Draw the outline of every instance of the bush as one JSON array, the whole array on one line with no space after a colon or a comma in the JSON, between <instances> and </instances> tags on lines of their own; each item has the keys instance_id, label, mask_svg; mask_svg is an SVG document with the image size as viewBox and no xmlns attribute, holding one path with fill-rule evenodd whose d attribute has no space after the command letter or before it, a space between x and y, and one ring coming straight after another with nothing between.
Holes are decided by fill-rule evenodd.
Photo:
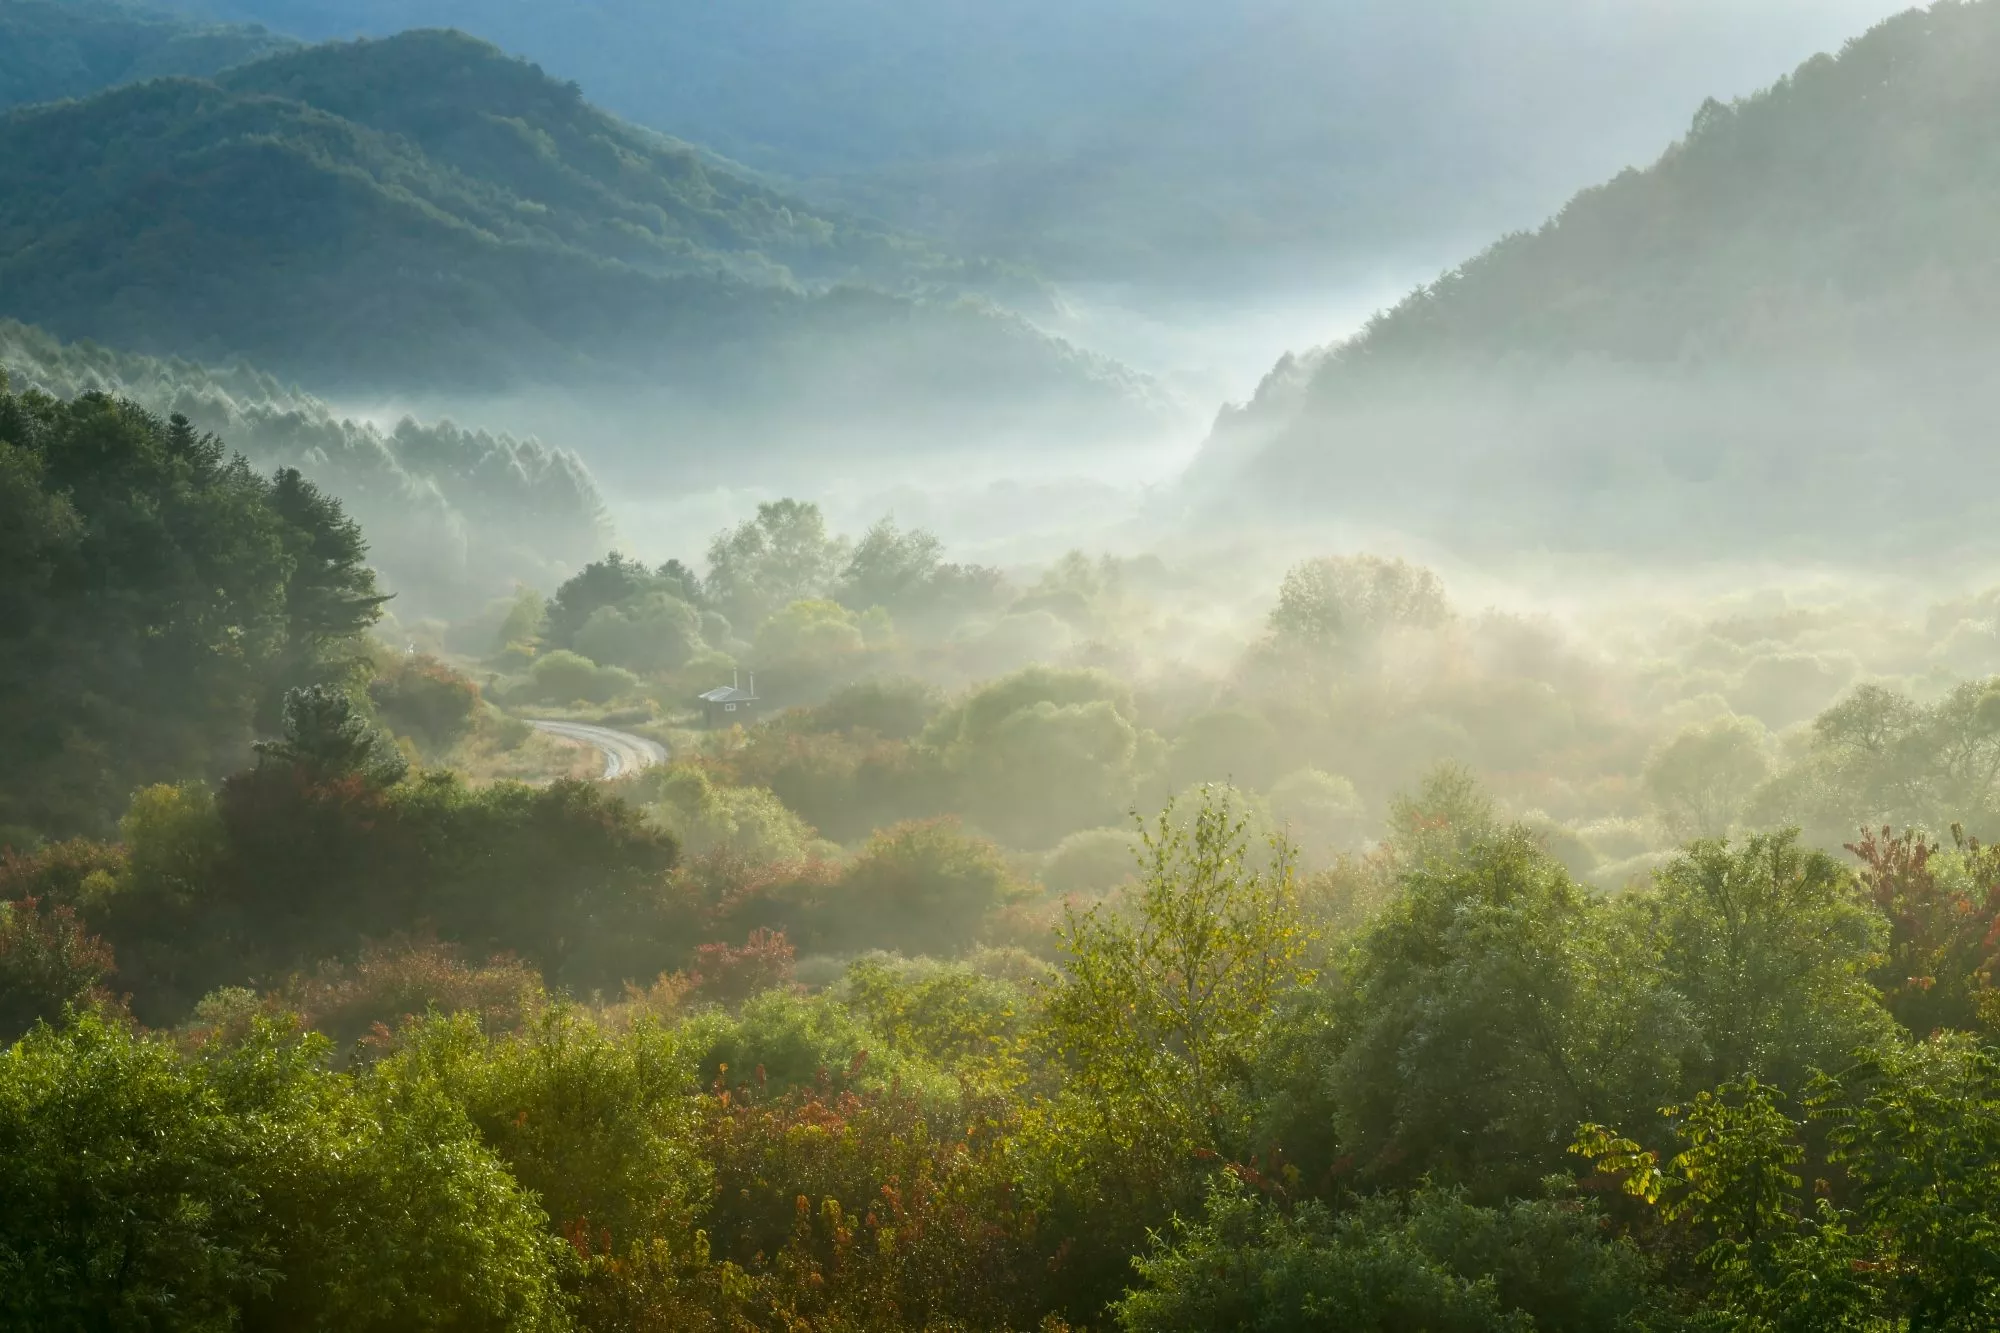
<instances>
[{"instance_id":1,"label":"bush","mask_svg":"<svg viewBox=\"0 0 2000 1333\"><path fill-rule=\"evenodd\" d=\"M1135 879L1139 872L1139 855L1143 848L1143 838L1130 829L1104 828L1076 832L1063 839L1044 861L1041 874L1043 885L1051 892L1063 895L1101 895Z\"/></svg>"},{"instance_id":2,"label":"bush","mask_svg":"<svg viewBox=\"0 0 2000 1333\"><path fill-rule=\"evenodd\" d=\"M833 947L880 947L945 956L961 953L975 943L985 917L1018 889L997 848L989 841L965 835L955 820L946 819L901 825L877 834L845 873L829 900L821 931Z\"/></svg>"},{"instance_id":3,"label":"bush","mask_svg":"<svg viewBox=\"0 0 2000 1333\"><path fill-rule=\"evenodd\" d=\"M369 693L379 718L399 735L410 736L429 754L442 754L471 731L480 705L480 689L472 680L426 654L396 658L369 686Z\"/></svg>"},{"instance_id":4,"label":"bush","mask_svg":"<svg viewBox=\"0 0 2000 1333\"><path fill-rule=\"evenodd\" d=\"M11 1042L39 1022L56 1021L70 1006L83 1007L110 999L101 984L115 970L112 950L100 940L88 934L71 906L44 907L35 897L0 903L0 1042Z\"/></svg>"},{"instance_id":5,"label":"bush","mask_svg":"<svg viewBox=\"0 0 2000 1333\"><path fill-rule=\"evenodd\" d=\"M344 1047L375 1034L379 1040L403 1024L431 1013L469 1015L486 1034L515 1032L547 1003L540 978L531 967L504 955L479 966L468 964L457 947L434 940L397 939L366 945L354 963L327 962L312 975L296 977L282 990L282 1000L306 1023Z\"/></svg>"},{"instance_id":6,"label":"bush","mask_svg":"<svg viewBox=\"0 0 2000 1333\"><path fill-rule=\"evenodd\" d=\"M270 1024L257 1025L244 1041L184 1057L170 1044L91 1017L67 1030L39 1029L0 1060L0 1248L9 1268L0 1290L0 1325L19 1328L273 1328L554 1330L564 1325L556 1279L565 1252L545 1233L541 1211L480 1142L461 1110L394 1074L346 1078L327 1072L322 1040L296 1040Z\"/></svg>"},{"instance_id":7,"label":"bush","mask_svg":"<svg viewBox=\"0 0 2000 1333\"><path fill-rule=\"evenodd\" d=\"M575 652L559 650L539 657L534 663L524 693L530 701L560 705L573 703L602 704L637 690L641 682L633 673L618 667L602 667Z\"/></svg>"},{"instance_id":8,"label":"bush","mask_svg":"<svg viewBox=\"0 0 2000 1333\"><path fill-rule=\"evenodd\" d=\"M1126 1296L1117 1306L1118 1323L1130 1333L1204 1333L1209 1330L1364 1330L1423 1329L1433 1333L1609 1333L1644 1329L1654 1301L1645 1264L1636 1249L1600 1238L1598 1220L1587 1210L1559 1203L1523 1202L1496 1209L1474 1207L1454 1192L1424 1189L1406 1199L1381 1196L1339 1217L1309 1203L1294 1218L1261 1204L1233 1182L1212 1187L1203 1220L1178 1226L1171 1245L1163 1241L1136 1265L1147 1286Z\"/></svg>"}]
</instances>

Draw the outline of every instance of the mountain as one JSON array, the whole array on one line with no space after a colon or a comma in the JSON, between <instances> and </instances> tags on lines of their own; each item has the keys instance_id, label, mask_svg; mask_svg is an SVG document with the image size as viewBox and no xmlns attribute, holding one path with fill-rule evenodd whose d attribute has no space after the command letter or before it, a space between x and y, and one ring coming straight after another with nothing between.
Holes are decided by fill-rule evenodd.
<instances>
[{"instance_id":1,"label":"mountain","mask_svg":"<svg viewBox=\"0 0 2000 1333\"><path fill-rule=\"evenodd\" d=\"M1080 354L971 294L983 272L904 235L812 209L715 166L686 145L628 125L587 105L576 89L463 34L431 31L284 53L201 80L165 79L113 89L85 100L17 110L0 119L0 313L72 338L219 363L240 356L320 391L358 397L561 387L588 395L638 391L679 397L690 410L753 406L807 428L838 422L858 430L922 419L925 404L972 435L993 422L1033 421L1043 407L1101 425L1148 421L1143 385L1114 365Z\"/></svg>"},{"instance_id":2,"label":"mountain","mask_svg":"<svg viewBox=\"0 0 2000 1333\"><path fill-rule=\"evenodd\" d=\"M1990 130L2000 113L2000 3L1984 0L1901 15L1749 99L1703 105L1689 133L1654 164L1582 193L1538 231L1510 236L1382 314L1347 343L1281 364L1248 407L1225 413L1189 486L1214 513L1283 515L1299 523L1398 526L1469 539L1603 547L1643 544L1728 550L1781 540L1827 555L1958 546L1981 535L1957 519L1998 477L1990 443L2000 404L1988 366L2000 332L2000 161ZM1891 477L1926 482L1920 504L1887 504L1881 490Z\"/></svg>"},{"instance_id":3,"label":"mountain","mask_svg":"<svg viewBox=\"0 0 2000 1333\"><path fill-rule=\"evenodd\" d=\"M703 143L807 193L949 238L970 252L1024 256L1061 277L1228 289L1249 280L1294 285L1311 266L1432 263L1473 239L1539 216L1577 187L1651 150L1704 95L1752 88L1819 46L1894 11L1899 0L1679 0L1672 5L1576 0L1339 0L1010 0L595 0L592 4L538 5L496 0L176 0L192 11L321 38L384 35L415 24L466 28L543 64L622 116Z\"/></svg>"},{"instance_id":4,"label":"mountain","mask_svg":"<svg viewBox=\"0 0 2000 1333\"><path fill-rule=\"evenodd\" d=\"M19 105L86 96L119 84L168 75L204 76L296 46L296 41L256 26L193 22L164 10L111 0L0 0L0 110Z\"/></svg>"},{"instance_id":5,"label":"mountain","mask_svg":"<svg viewBox=\"0 0 2000 1333\"><path fill-rule=\"evenodd\" d=\"M293 467L336 497L369 531L371 554L399 617L464 616L521 584L548 587L602 553L610 538L602 498L589 470L575 454L528 439L405 418L388 430L342 417L322 401L245 365L216 369L61 342L40 330L0 320L0 374L17 393L33 390L66 400L94 392L130 401L159 416L184 415L200 430L215 433L262 472Z\"/></svg>"}]
</instances>

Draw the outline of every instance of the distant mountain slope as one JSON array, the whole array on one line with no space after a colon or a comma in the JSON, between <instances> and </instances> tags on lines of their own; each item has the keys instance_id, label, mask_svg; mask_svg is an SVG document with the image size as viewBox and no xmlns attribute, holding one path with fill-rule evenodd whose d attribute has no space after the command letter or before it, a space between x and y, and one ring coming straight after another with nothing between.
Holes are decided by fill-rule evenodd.
<instances>
[{"instance_id":1,"label":"distant mountain slope","mask_svg":"<svg viewBox=\"0 0 2000 1333\"><path fill-rule=\"evenodd\" d=\"M75 338L217 362L239 355L321 390L369 394L625 385L797 414L882 413L937 399L967 422L1044 403L1128 424L1143 417L1137 382L993 309L952 295L971 273L916 241L822 214L703 163L691 149L596 112L569 88L461 33L417 32L386 40L308 49L239 68L210 81L160 80L0 117L0 312ZM825 289L835 279L882 288Z\"/></svg>"},{"instance_id":2,"label":"distant mountain slope","mask_svg":"<svg viewBox=\"0 0 2000 1333\"><path fill-rule=\"evenodd\" d=\"M1227 286L1248 280L1297 284L1315 265L1431 262L1467 241L1541 214L1580 184L1634 160L1671 132L1686 106L1755 86L1823 44L1895 10L1899 0L1505 0L1007 0L595 0L587 4L528 4L513 0L172 0L190 12L257 21L314 38L382 35L415 25L465 28L539 62L622 116L686 137L799 184L812 198L840 200L981 252L1026 256L1066 277Z\"/></svg>"},{"instance_id":3,"label":"distant mountain slope","mask_svg":"<svg viewBox=\"0 0 2000 1333\"><path fill-rule=\"evenodd\" d=\"M1906 539L1995 477L1991 441L2000 421L2000 396L1987 369L2000 338L2000 2L1985 0L1910 13L1881 25L1834 57L1818 57L1768 91L1728 106L1711 102L1659 163L1583 193L1538 232L1513 236L1384 313L1347 344L1281 365L1248 408L1225 414L1195 475L1200 489L1257 510L1381 523L1409 519L1461 532L1533 529L1537 540L1708 542L1794 536L1832 550ZM1929 471L1955 480L1920 511L1874 513L1860 526L1841 519L1888 475Z\"/></svg>"},{"instance_id":4,"label":"distant mountain slope","mask_svg":"<svg viewBox=\"0 0 2000 1333\"><path fill-rule=\"evenodd\" d=\"M209 76L231 66L291 48L297 42L257 26L195 23L160 9L112 0L0 0L0 108L88 95L119 84L168 75Z\"/></svg>"},{"instance_id":5,"label":"distant mountain slope","mask_svg":"<svg viewBox=\"0 0 2000 1333\"><path fill-rule=\"evenodd\" d=\"M0 320L0 371L17 391L33 389L67 400L92 391L129 399L160 415L183 413L200 429L216 433L261 470L293 466L336 496L368 529L376 565L402 616L465 615L520 583L544 587L601 554L610 536L602 499L587 467L571 452L528 439L406 419L388 431L341 417L324 403L245 365L216 369L61 342L34 328Z\"/></svg>"}]
</instances>

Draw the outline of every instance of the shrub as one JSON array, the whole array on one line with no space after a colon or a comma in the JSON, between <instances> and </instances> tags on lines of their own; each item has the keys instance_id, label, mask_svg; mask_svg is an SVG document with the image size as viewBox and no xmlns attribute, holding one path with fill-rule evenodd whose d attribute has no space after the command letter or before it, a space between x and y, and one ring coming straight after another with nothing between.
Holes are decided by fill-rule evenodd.
<instances>
[{"instance_id":1,"label":"shrub","mask_svg":"<svg viewBox=\"0 0 2000 1333\"><path fill-rule=\"evenodd\" d=\"M115 970L112 949L85 931L73 908L62 905L44 907L36 898L27 898L12 902L0 902L0 1041L11 1041L39 1022L58 1020L66 1008L109 1000L101 984Z\"/></svg>"},{"instance_id":2,"label":"shrub","mask_svg":"<svg viewBox=\"0 0 2000 1333\"><path fill-rule=\"evenodd\" d=\"M480 689L472 680L429 655L397 657L368 687L379 718L398 734L409 736L430 754L443 753L470 732L480 705Z\"/></svg>"}]
</instances>

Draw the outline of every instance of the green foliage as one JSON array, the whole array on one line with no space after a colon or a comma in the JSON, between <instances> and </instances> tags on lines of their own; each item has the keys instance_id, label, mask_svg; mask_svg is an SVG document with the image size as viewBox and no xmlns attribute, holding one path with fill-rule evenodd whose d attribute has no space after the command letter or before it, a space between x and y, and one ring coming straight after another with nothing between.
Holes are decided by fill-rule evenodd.
<instances>
[{"instance_id":1,"label":"green foliage","mask_svg":"<svg viewBox=\"0 0 2000 1333\"><path fill-rule=\"evenodd\" d=\"M293 40L256 26L193 23L156 10L114 0L14 0L0 11L0 49L8 53L0 65L0 111L19 105L86 96L117 84L170 75L208 76L228 67L293 47Z\"/></svg>"},{"instance_id":2,"label":"green foliage","mask_svg":"<svg viewBox=\"0 0 2000 1333\"><path fill-rule=\"evenodd\" d=\"M1132 722L1130 693L1103 673L1032 667L984 686L932 722L924 736L965 785L965 800L980 813L982 824L1014 846L1047 847L1071 831L1109 824L1131 798L1140 736Z\"/></svg>"},{"instance_id":3,"label":"green foliage","mask_svg":"<svg viewBox=\"0 0 2000 1333\"><path fill-rule=\"evenodd\" d=\"M703 592L736 626L753 627L790 603L819 599L831 587L847 551L843 542L829 535L819 506L787 499L759 504L756 516L717 536L708 552L709 572Z\"/></svg>"},{"instance_id":4,"label":"green foliage","mask_svg":"<svg viewBox=\"0 0 2000 1333\"><path fill-rule=\"evenodd\" d=\"M157 414L184 413L198 429L217 433L261 468L294 468L338 496L370 533L374 562L406 612L414 607L430 614L462 614L483 598L500 596L517 580L539 582L600 548L605 520L596 484L578 455L529 439L404 418L390 430L340 417L327 403L240 362L225 369L117 352L85 343L66 344L26 325L0 320L0 363L18 386L67 399L98 391L132 401Z\"/></svg>"},{"instance_id":5,"label":"green foliage","mask_svg":"<svg viewBox=\"0 0 2000 1333\"><path fill-rule=\"evenodd\" d=\"M634 693L640 685L638 676L618 666L601 666L575 652L559 650L536 657L524 693L533 701L561 705L577 703L601 704Z\"/></svg>"},{"instance_id":6,"label":"green foliage","mask_svg":"<svg viewBox=\"0 0 2000 1333\"><path fill-rule=\"evenodd\" d=\"M1438 577L1427 569L1372 556L1327 557L1299 565L1288 572L1280 588L1278 604L1270 614L1268 626L1274 650L1305 665L1318 664L1337 670L1372 665L1382 638L1398 628L1425 628L1443 623L1451 613Z\"/></svg>"},{"instance_id":7,"label":"green foliage","mask_svg":"<svg viewBox=\"0 0 2000 1333\"><path fill-rule=\"evenodd\" d=\"M542 1229L542 1213L477 1139L462 1112L388 1072L350 1081L324 1071L321 1046L261 1026L244 1043L189 1061L166 1044L87 1017L63 1032L42 1029L0 1056L0 1181L10 1205L0 1224L0 1259L10 1274L0 1293L0 1315L17 1326L56 1329L117 1327L538 1330L567 1327L556 1282L562 1253Z\"/></svg>"},{"instance_id":8,"label":"green foliage","mask_svg":"<svg viewBox=\"0 0 2000 1333\"><path fill-rule=\"evenodd\" d=\"M1677 840L1725 837L1732 831L1746 803L1771 772L1757 729L1736 719L1707 727L1685 729L1650 760L1642 777L1662 823Z\"/></svg>"},{"instance_id":9,"label":"green foliage","mask_svg":"<svg viewBox=\"0 0 2000 1333\"><path fill-rule=\"evenodd\" d=\"M1700 1034L1695 1086L1711 1087L1749 1075L1789 1087L1800 1087L1810 1071L1842 1068L1854 1051L1887 1038L1887 1016L1867 978L1884 942L1883 922L1868 907L1852 874L1825 854L1804 849L1791 834L1753 836L1734 846L1721 842L1697 842L1659 872L1651 910L1664 965Z\"/></svg>"},{"instance_id":10,"label":"green foliage","mask_svg":"<svg viewBox=\"0 0 2000 1333\"><path fill-rule=\"evenodd\" d=\"M1047 1125L1061 1189L1087 1195L1105 1187L1093 1178L1122 1182L1117 1192L1170 1203L1185 1195L1196 1156L1245 1152L1251 1112L1250 1057L1279 1000L1313 979L1304 962L1308 938L1299 914L1288 851L1280 843L1265 858L1252 852L1243 824L1224 798L1206 792L1199 808L1180 814L1169 808L1147 832L1139 880L1122 911L1101 904L1065 918L1062 966L1046 997L1039 1040L1068 1076Z\"/></svg>"},{"instance_id":11,"label":"green foliage","mask_svg":"<svg viewBox=\"0 0 2000 1333\"><path fill-rule=\"evenodd\" d=\"M307 783L322 784L358 779L370 787L385 788L400 782L407 772L407 764L391 739L373 726L344 691L321 686L290 690L284 699L281 740L258 743L257 752L264 761L293 768Z\"/></svg>"},{"instance_id":12,"label":"green foliage","mask_svg":"<svg viewBox=\"0 0 2000 1333\"><path fill-rule=\"evenodd\" d=\"M959 955L973 943L987 915L1014 894L1016 886L998 849L988 841L965 835L954 820L943 820L901 825L878 832L844 872L825 904L820 933L829 944L851 948L868 944L943 957Z\"/></svg>"},{"instance_id":13,"label":"green foliage","mask_svg":"<svg viewBox=\"0 0 2000 1333\"><path fill-rule=\"evenodd\" d=\"M1432 860L1405 873L1399 894L1362 932L1343 970L1345 1025L1331 1035L1338 1063L1333 1078L1341 1143L1365 1179L1409 1184L1427 1175L1487 1192L1525 1188L1559 1165L1570 1125L1606 1117L1593 1108L1617 1106L1619 1119L1636 1122L1671 1095L1696 1036L1658 958L1658 946L1627 913L1576 885L1524 830L1511 830L1472 846L1452 861Z\"/></svg>"},{"instance_id":14,"label":"green foliage","mask_svg":"<svg viewBox=\"0 0 2000 1333\"><path fill-rule=\"evenodd\" d=\"M1212 1185L1202 1219L1184 1223L1135 1264L1147 1287L1129 1293L1116 1307L1120 1325L1133 1333L1165 1333L1169 1330L1432 1330L1436 1333L1513 1333L1517 1330L1636 1330L1647 1328L1656 1301L1646 1263L1633 1246L1603 1239L1596 1216L1567 1202L1514 1202L1502 1209L1477 1208L1456 1192L1425 1188L1406 1199L1374 1197L1339 1215L1310 1203L1293 1216L1259 1202L1244 1187L1219 1181Z\"/></svg>"},{"instance_id":15,"label":"green foliage","mask_svg":"<svg viewBox=\"0 0 2000 1333\"><path fill-rule=\"evenodd\" d=\"M0 391L0 543L6 547L0 621L0 747L10 758L0 778L0 820L60 833L104 828L132 789L149 781L225 773L245 752L260 711L272 725L285 688L344 677L359 656L357 638L380 606L360 533L335 502L289 471L267 482L180 416L164 421L97 395L67 403Z\"/></svg>"},{"instance_id":16,"label":"green foliage","mask_svg":"<svg viewBox=\"0 0 2000 1333\"><path fill-rule=\"evenodd\" d=\"M648 816L695 856L721 851L756 863L800 860L811 850L815 832L768 791L718 784L701 768L677 765L647 775L641 786Z\"/></svg>"},{"instance_id":17,"label":"green foliage","mask_svg":"<svg viewBox=\"0 0 2000 1333\"><path fill-rule=\"evenodd\" d=\"M1702 1094L1676 1118L1682 1149L1662 1165L1660 1156L1599 1126L1587 1126L1576 1148L1669 1221L1688 1225L1706 1245L1698 1258L1713 1280L1707 1303L1726 1326L1786 1330L1927 1328L1968 1330L1989 1326L2000 1311L2000 1268L1993 1259L1995 1166L2000 1162L2000 1078L1992 1054L1960 1038L1942 1038L1914 1047L1889 1046L1837 1076L1815 1078L1804 1101L1817 1135L1781 1109L1782 1092L1752 1079ZM1827 1171L1807 1201L1800 1172L1810 1164Z\"/></svg>"},{"instance_id":18,"label":"green foliage","mask_svg":"<svg viewBox=\"0 0 2000 1333\"><path fill-rule=\"evenodd\" d=\"M556 1229L623 1251L659 1238L685 1241L691 1219L708 1193L708 1169L695 1152L695 1063L673 1034L648 1021L615 1035L568 1008L552 1007L512 1035L487 1037L468 1019L433 1018L405 1031L383 1072L414 1087L431 1089L462 1109L482 1139L540 1204Z\"/></svg>"},{"instance_id":19,"label":"green foliage","mask_svg":"<svg viewBox=\"0 0 2000 1333\"><path fill-rule=\"evenodd\" d=\"M397 734L408 735L430 754L442 754L470 733L478 714L481 698L479 688L472 680L429 655L408 655L391 661L368 686L369 697L378 718Z\"/></svg>"},{"instance_id":20,"label":"green foliage","mask_svg":"<svg viewBox=\"0 0 2000 1333\"><path fill-rule=\"evenodd\" d=\"M1087 829L1068 835L1049 852L1042 865L1041 878L1046 889L1060 895L1083 894L1103 895L1139 877L1145 844L1141 834L1123 828Z\"/></svg>"},{"instance_id":21,"label":"green foliage","mask_svg":"<svg viewBox=\"0 0 2000 1333\"><path fill-rule=\"evenodd\" d=\"M12 902L0 901L0 1041L11 1042L37 1024L61 1020L67 1010L84 1008L107 998L99 987L115 966L111 950L86 932L74 909L64 904L46 908L32 897Z\"/></svg>"}]
</instances>

